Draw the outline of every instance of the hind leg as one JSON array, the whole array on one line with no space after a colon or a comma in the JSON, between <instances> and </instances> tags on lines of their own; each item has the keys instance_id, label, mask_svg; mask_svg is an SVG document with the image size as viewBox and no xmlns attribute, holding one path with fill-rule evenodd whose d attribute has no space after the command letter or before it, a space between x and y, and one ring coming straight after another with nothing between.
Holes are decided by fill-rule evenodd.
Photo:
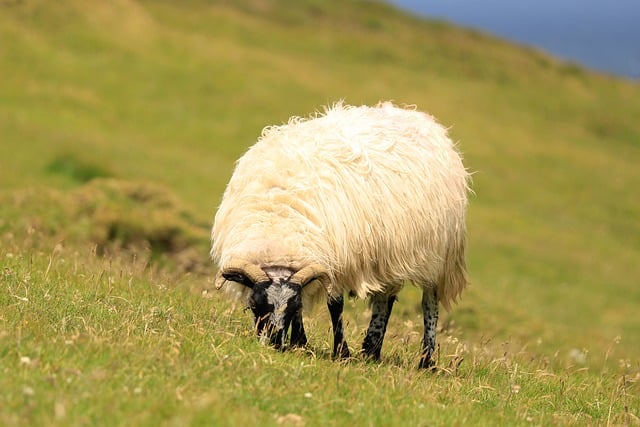
<instances>
[{"instance_id":1,"label":"hind leg","mask_svg":"<svg viewBox=\"0 0 640 427\"><path fill-rule=\"evenodd\" d=\"M436 329L438 318L438 302L437 291L435 287L426 287L423 289L422 306L424 321L424 332L423 345L421 357L419 364L419 368L433 368L435 364L432 359L436 344Z\"/></svg>"},{"instance_id":2,"label":"hind leg","mask_svg":"<svg viewBox=\"0 0 640 427\"><path fill-rule=\"evenodd\" d=\"M375 294L371 299L372 317L362 346L364 355L375 360L379 360L384 337L393 305L396 299L396 295Z\"/></svg>"}]
</instances>

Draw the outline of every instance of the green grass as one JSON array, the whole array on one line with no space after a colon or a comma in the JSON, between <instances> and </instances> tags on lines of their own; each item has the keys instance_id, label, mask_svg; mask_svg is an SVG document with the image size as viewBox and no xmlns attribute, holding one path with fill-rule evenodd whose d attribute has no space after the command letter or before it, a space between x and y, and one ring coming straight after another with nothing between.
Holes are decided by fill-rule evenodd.
<instances>
[{"instance_id":1,"label":"green grass","mask_svg":"<svg viewBox=\"0 0 640 427\"><path fill-rule=\"evenodd\" d=\"M258 345L248 325L248 315L230 309L209 292L198 292L201 278L156 272L145 262L124 257L106 259L58 244L50 253L35 251L25 254L4 251L3 289L0 302L4 308L0 333L2 404L2 425L67 425L102 424L181 425L249 422L276 425L279 418L292 414L312 424L403 425L410 419L445 425L470 422L489 425L508 423L562 424L609 421L618 424L636 420L632 411L637 409L636 373L629 360L596 366L568 365L559 354L542 354L505 342L463 342L456 337L461 331L451 326L440 333L439 374L415 371L420 332L415 316L389 335L383 364L370 364L357 359L339 363L330 360L328 320L324 314L309 320L312 344L307 351L280 353ZM348 327L349 338L356 339L365 320L361 314ZM606 357L618 357L615 342L611 342Z\"/></svg>"},{"instance_id":2,"label":"green grass","mask_svg":"<svg viewBox=\"0 0 640 427\"><path fill-rule=\"evenodd\" d=\"M626 425L640 425L640 197L640 121L640 85L566 64L536 51L442 23L415 19L374 1L208 1L67 1L55 3L29 0L0 2L0 384L0 425L302 425ZM416 371L422 323L417 289L407 287L394 309L380 364L330 361L330 319L322 306L307 318L310 346L306 351L281 353L259 345L252 334L250 314L233 307L212 289L213 266L208 261L208 228L235 161L268 124L279 124L292 115L307 115L341 98L355 104L391 99L429 111L447 125L475 175L468 219L471 286L458 306L441 318L437 375ZM346 313L347 336L353 351L357 350L369 318L365 302L349 302Z\"/></svg>"}]
</instances>

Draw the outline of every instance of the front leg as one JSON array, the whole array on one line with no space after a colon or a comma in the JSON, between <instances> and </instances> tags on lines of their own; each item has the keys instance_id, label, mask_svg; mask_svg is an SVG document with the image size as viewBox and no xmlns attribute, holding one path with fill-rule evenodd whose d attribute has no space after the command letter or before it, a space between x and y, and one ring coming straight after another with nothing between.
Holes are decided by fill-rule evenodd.
<instances>
[{"instance_id":1,"label":"front leg","mask_svg":"<svg viewBox=\"0 0 640 427\"><path fill-rule=\"evenodd\" d=\"M327 304L331 317L334 336L332 357L349 358L350 354L348 346L344 336L344 332L342 316L344 305L344 300L342 295L335 298L329 297Z\"/></svg>"},{"instance_id":2,"label":"front leg","mask_svg":"<svg viewBox=\"0 0 640 427\"><path fill-rule=\"evenodd\" d=\"M393 305L396 299L395 295L376 294L371 297L372 316L363 344L363 351L366 356L375 360L379 360L384 337Z\"/></svg>"},{"instance_id":3,"label":"front leg","mask_svg":"<svg viewBox=\"0 0 640 427\"><path fill-rule=\"evenodd\" d=\"M436 329L438 318L438 302L437 291L435 287L425 287L423 290L422 306L424 322L424 329L423 348L419 364L419 368L434 368L435 364L432 359L436 344Z\"/></svg>"},{"instance_id":4,"label":"front leg","mask_svg":"<svg viewBox=\"0 0 640 427\"><path fill-rule=\"evenodd\" d=\"M302 311L298 311L292 320L291 325L291 337L290 342L292 347L304 347L307 343L307 339L304 328L303 324Z\"/></svg>"}]
</instances>

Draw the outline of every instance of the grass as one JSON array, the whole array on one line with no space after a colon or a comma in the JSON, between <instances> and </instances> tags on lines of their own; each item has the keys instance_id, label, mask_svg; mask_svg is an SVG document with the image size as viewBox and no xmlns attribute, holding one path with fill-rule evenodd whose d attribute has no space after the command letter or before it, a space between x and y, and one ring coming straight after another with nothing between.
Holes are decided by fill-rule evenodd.
<instances>
[{"instance_id":1,"label":"grass","mask_svg":"<svg viewBox=\"0 0 640 427\"><path fill-rule=\"evenodd\" d=\"M443 23L416 19L376 2L262 1L231 2L65 1L53 6L44 1L0 2L0 100L0 389L0 425L210 425L243 423L273 425L469 425L640 425L640 289L640 211L638 163L640 159L640 87L635 83L593 73L535 51ZM475 176L469 217L469 262L472 284L457 307L441 317L437 375L416 371L421 325L418 290L408 286L394 309L380 364L330 361L330 320L321 306L307 320L311 346L305 351L279 353L256 343L248 313L232 306L212 289L213 266L207 261L209 224L235 161L268 124L281 123L291 115L306 115L341 97L354 104L390 99L429 111L449 126ZM369 318L365 302L347 303L347 339L356 351Z\"/></svg>"},{"instance_id":2,"label":"grass","mask_svg":"<svg viewBox=\"0 0 640 427\"><path fill-rule=\"evenodd\" d=\"M156 271L140 259L105 258L57 245L50 254L37 251L26 254L4 252L1 337L3 409L0 419L4 425L51 425L118 424L124 420L137 425L184 425L246 422L279 425L283 419L305 421L311 425L355 423L359 425L403 425L408 419L437 424L473 423L478 424L512 423L561 424L603 422L618 424L638 422L632 411L637 408L637 372L628 361L585 367L579 357L570 365L559 354L542 355L506 342L461 342L456 336L461 332L451 325L440 333L439 373L417 372L415 366L420 334L419 322L408 321L388 337L384 363L374 364L355 359L347 362L331 362L327 315L310 320L312 346L306 351L282 353L259 346L247 324L249 316L231 310L209 292L195 292L201 279L187 275L172 276ZM357 338L363 324L347 326L351 339ZM605 357L617 358L616 342L611 342Z\"/></svg>"}]
</instances>

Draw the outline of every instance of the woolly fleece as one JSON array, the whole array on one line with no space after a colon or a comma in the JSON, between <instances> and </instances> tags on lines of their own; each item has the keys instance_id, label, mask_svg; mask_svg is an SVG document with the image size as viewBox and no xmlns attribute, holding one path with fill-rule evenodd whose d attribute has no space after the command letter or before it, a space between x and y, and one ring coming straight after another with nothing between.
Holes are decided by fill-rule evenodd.
<instances>
[{"instance_id":1,"label":"woolly fleece","mask_svg":"<svg viewBox=\"0 0 640 427\"><path fill-rule=\"evenodd\" d=\"M372 107L366 106L355 107L338 103L309 119L292 117L286 125L265 127L259 140L239 159L214 219L211 256L222 270L233 259L242 259L262 266L284 266L297 270L314 261L325 267L332 282L331 292L335 295L351 292L362 298L375 293L396 294L406 280L420 286L437 287L439 300L447 310L467 284L464 254L466 235L465 221L469 176L454 145L447 135L447 130L428 114L384 102ZM247 300L248 288L226 281L227 291L240 300ZM322 291L310 286L303 291L316 296Z\"/></svg>"}]
</instances>

